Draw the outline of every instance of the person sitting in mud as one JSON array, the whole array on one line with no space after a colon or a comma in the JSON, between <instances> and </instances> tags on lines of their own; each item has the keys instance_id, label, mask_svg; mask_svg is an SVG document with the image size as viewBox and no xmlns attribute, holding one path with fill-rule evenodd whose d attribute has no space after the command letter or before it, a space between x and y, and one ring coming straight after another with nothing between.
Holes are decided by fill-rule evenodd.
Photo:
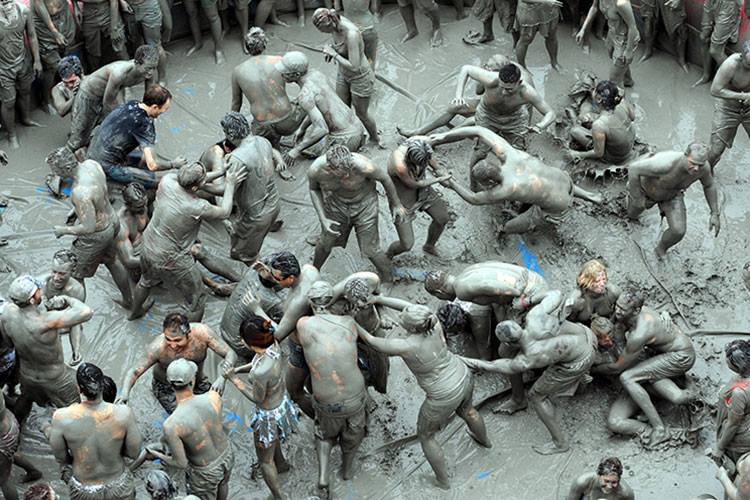
<instances>
[{"instance_id":1,"label":"person sitting in mud","mask_svg":"<svg viewBox=\"0 0 750 500\"><path fill-rule=\"evenodd\" d=\"M15 416L6 406L5 395L0 391L0 490L5 500L18 500L16 483L11 473L14 464L23 468L27 471L21 482L36 481L42 477L42 473L19 451L21 429Z\"/></svg>"},{"instance_id":2,"label":"person sitting in mud","mask_svg":"<svg viewBox=\"0 0 750 500\"><path fill-rule=\"evenodd\" d=\"M395 225L402 224L406 213L393 182L386 169L361 154L353 153L344 145L333 145L310 165L307 173L312 203L320 221L321 235L315 249L313 264L318 270L322 268L334 247L346 247L352 228L356 232L360 251L373 263L383 281L391 281L391 262L381 249L378 224L379 218L379 208L377 183L384 187Z\"/></svg>"},{"instance_id":3,"label":"person sitting in mud","mask_svg":"<svg viewBox=\"0 0 750 500\"><path fill-rule=\"evenodd\" d=\"M354 461L358 449L366 434L368 420L367 403L368 398L364 379L357 364L357 324L352 317L328 314L313 303L314 316L303 316L296 322L296 336L303 351L305 365L309 370L312 389L312 404L315 410L316 448L318 459L318 488L320 497L327 500L331 498L329 490L330 454L334 445L339 443L342 453L342 476L345 481L352 479L354 472Z\"/></svg>"},{"instance_id":4,"label":"person sitting in mud","mask_svg":"<svg viewBox=\"0 0 750 500\"><path fill-rule=\"evenodd\" d=\"M590 133L585 127L574 127L571 131L571 137L580 146L592 149L581 152L568 149L567 156L575 163L589 159L602 161L614 165L621 165L632 156L636 137L634 124L635 116L634 108L628 103L623 101L624 94L614 81L607 80L597 82L593 97L593 102L600 113L594 120L592 116Z\"/></svg>"},{"instance_id":5,"label":"person sitting in mud","mask_svg":"<svg viewBox=\"0 0 750 500\"><path fill-rule=\"evenodd\" d=\"M409 335L405 338L376 338L360 326L356 327L359 337L372 347L388 355L401 357L425 393L425 399L420 409L417 424L417 432L423 452L435 474L437 486L443 489L451 489L445 456L435 436L443 428L454 413L464 420L468 427L469 434L480 446L492 448L483 419L472 403L474 388L473 376L457 355L449 351L438 319L427 306L410 304L402 310L399 318L401 326Z\"/></svg>"},{"instance_id":6,"label":"person sitting in mud","mask_svg":"<svg viewBox=\"0 0 750 500\"><path fill-rule=\"evenodd\" d=\"M84 76L84 72L83 67L78 57L74 55L64 57L60 60L57 66L57 72L61 81L52 87L51 91L51 106L60 117L65 117L71 112L79 89Z\"/></svg>"},{"instance_id":7,"label":"person sitting in mud","mask_svg":"<svg viewBox=\"0 0 750 500\"><path fill-rule=\"evenodd\" d=\"M710 144L709 161L714 170L727 147L731 149L738 130L741 124L750 137L750 40L743 42L741 52L731 55L722 63L717 72L711 87L711 94L714 98L715 104L712 123Z\"/></svg>"},{"instance_id":8,"label":"person sitting in mud","mask_svg":"<svg viewBox=\"0 0 750 500\"><path fill-rule=\"evenodd\" d=\"M622 478L624 469L622 463L618 457L608 457L601 460L595 472L583 473L574 480L567 495L566 500L597 499L620 500L634 500L635 496L633 491L627 483Z\"/></svg>"},{"instance_id":9,"label":"person sitting in mud","mask_svg":"<svg viewBox=\"0 0 750 500\"><path fill-rule=\"evenodd\" d=\"M286 92L286 82L282 75L283 69L282 56L272 55L262 55L268 42L265 33L260 27L252 27L244 37L244 46L251 57L234 68L231 75L232 97L231 110L237 112L241 111L244 97L248 102L253 117L252 132L256 135L266 138L276 147L282 137L294 134L306 115L303 110L296 102L292 102Z\"/></svg>"},{"instance_id":10,"label":"person sitting in mud","mask_svg":"<svg viewBox=\"0 0 750 500\"><path fill-rule=\"evenodd\" d=\"M417 27L415 17L415 8L421 10L424 15L430 19L431 25L431 47L435 48L442 45L444 40L440 24L440 15L438 6L435 0L397 0L398 7L407 32L402 39L400 43L404 43L416 37L419 33ZM459 18L464 18L463 7L463 0L453 0L457 8Z\"/></svg>"},{"instance_id":11,"label":"person sitting in mud","mask_svg":"<svg viewBox=\"0 0 750 500\"><path fill-rule=\"evenodd\" d=\"M452 101L454 105L464 105L466 102L463 96L466 83L470 77L480 83L485 89L480 98L475 115L475 124L501 136L515 147L523 150L527 149L526 138L529 130L530 120L529 106L533 107L543 115L542 119L531 127L531 131L540 132L555 123L556 113L527 80L522 77L523 73L517 64L509 62L503 66L496 72L489 71L477 66L465 65L460 69L455 97ZM473 151L470 167L485 156L488 152L488 148L478 147Z\"/></svg>"},{"instance_id":12,"label":"person sitting in mud","mask_svg":"<svg viewBox=\"0 0 750 500\"><path fill-rule=\"evenodd\" d=\"M389 175L397 191L399 200L407 211L407 215L396 227L399 239L389 245L386 255L390 260L396 255L411 250L414 244L413 221L419 211L426 212L432 220L427 232L427 238L422 248L425 253L437 255L436 244L450 218L448 205L432 186L449 179L450 175L427 178L426 173L428 169L434 170L437 166L437 161L433 156L433 150L428 137L418 136L409 139L394 150L389 157L387 166Z\"/></svg>"},{"instance_id":13,"label":"person sitting in mud","mask_svg":"<svg viewBox=\"0 0 750 500\"><path fill-rule=\"evenodd\" d=\"M110 201L104 172L100 164L92 160L79 161L71 150L62 146L49 154L46 161L53 173L64 179L73 178L70 198L73 204L78 223L73 225L58 225L54 227L54 233L57 238L66 235L71 235L76 237L70 250L77 256L77 265L72 275L85 287L85 279L93 277L101 264L105 265L121 294L120 304L126 309L132 309L133 303L127 272L117 257L117 238L119 230L119 222Z\"/></svg>"},{"instance_id":14,"label":"person sitting in mud","mask_svg":"<svg viewBox=\"0 0 750 500\"><path fill-rule=\"evenodd\" d=\"M525 152L514 148L500 136L482 127L465 127L442 134L429 136L433 145L437 145L475 138L492 152L471 169L472 189L478 185L489 186L487 190L476 192L461 185L452 177L443 183L471 205L487 205L508 202L520 202L531 207L505 223L499 233L516 234L531 231L542 225L549 224L556 226L562 223L572 208L574 198L580 198L596 204L603 202L601 195L587 191L575 185L567 172L545 164L539 159ZM444 173L439 170L435 173L441 177Z\"/></svg>"},{"instance_id":15,"label":"person sitting in mud","mask_svg":"<svg viewBox=\"0 0 750 500\"><path fill-rule=\"evenodd\" d=\"M616 302L614 319L626 332L626 344L621 355L615 362L597 367L596 372L606 374L617 374L626 392L614 402L610 410L607 423L609 429L616 434L641 436L648 445L653 446L669 439L668 431L643 384L648 383L651 389L661 397L676 405L684 405L697 398L691 389L682 389L672 380L683 375L694 365L696 356L692 341L673 322L668 312L658 313L645 305L641 292L631 288L623 292ZM649 423L632 418L639 409L643 411ZM646 359L641 359L645 348L651 353Z\"/></svg>"},{"instance_id":16,"label":"person sitting in mud","mask_svg":"<svg viewBox=\"0 0 750 500\"><path fill-rule=\"evenodd\" d=\"M702 64L703 70L701 78L693 86L697 86L710 82L714 60L720 67L727 58L726 48L729 43L734 43L738 41L744 3L736 0L708 0L703 3L700 38L702 45Z\"/></svg>"},{"instance_id":17,"label":"person sitting in mud","mask_svg":"<svg viewBox=\"0 0 750 500\"><path fill-rule=\"evenodd\" d=\"M240 333L246 348L252 351L254 355L251 363L242 367L230 369L226 376L248 400L255 404L255 412L251 421L256 453L263 478L274 499L279 500L284 499L278 475L287 471L291 468L284 457L281 446L295 430L298 420L296 408L292 404L286 391L284 360L282 351L274 336L275 328L269 319L250 313L241 324ZM239 374L248 371L247 382L240 379Z\"/></svg>"},{"instance_id":18,"label":"person sitting in mud","mask_svg":"<svg viewBox=\"0 0 750 500\"><path fill-rule=\"evenodd\" d=\"M108 403L102 401L103 379L104 375L99 367L89 363L83 363L77 368L76 379L83 401L58 410L53 415L49 438L49 442L55 457L61 467L70 491L70 498L78 499L105 500L115 498L135 498L135 486L134 477L125 459L135 460L141 452L142 438L134 415L130 407Z\"/></svg>"},{"instance_id":19,"label":"person sitting in mud","mask_svg":"<svg viewBox=\"0 0 750 500\"><path fill-rule=\"evenodd\" d=\"M583 264L576 279L577 289L566 299L565 308L566 318L571 321L590 325L593 319L597 317L611 318L614 312L615 304L621 292L619 288L609 282L607 269L600 260L592 259Z\"/></svg>"},{"instance_id":20,"label":"person sitting in mud","mask_svg":"<svg viewBox=\"0 0 750 500\"><path fill-rule=\"evenodd\" d=\"M343 145L353 152L358 151L364 144L364 127L351 108L344 103L329 85L324 75L316 70L308 70L308 58L301 52L293 51L285 54L279 63L279 70L284 81L288 83L296 83L301 87L297 102L307 115L294 135L294 146L285 155L286 164L291 167L304 151L316 158L333 145ZM317 147L308 150L312 145Z\"/></svg>"},{"instance_id":21,"label":"person sitting in mud","mask_svg":"<svg viewBox=\"0 0 750 500\"><path fill-rule=\"evenodd\" d=\"M343 12L347 19L351 20L358 28L362 35L364 54L373 69L375 69L379 36L374 26L378 22L380 14L378 11L380 4L380 0L346 0L334 0L333 5L334 9L339 12Z\"/></svg>"},{"instance_id":22,"label":"person sitting in mud","mask_svg":"<svg viewBox=\"0 0 750 500\"><path fill-rule=\"evenodd\" d=\"M334 9L319 8L314 12L311 20L313 24L320 32L333 34L333 44L326 45L323 49L326 62L335 62L338 67L336 79L336 92L340 99L348 106L352 106L357 116L366 129L371 143L382 146L376 123L369 111L371 99L375 92L375 75L372 67L365 55L363 36L356 25L350 20L342 16Z\"/></svg>"},{"instance_id":23,"label":"person sitting in mud","mask_svg":"<svg viewBox=\"0 0 750 500\"><path fill-rule=\"evenodd\" d=\"M709 232L713 232L714 237L718 236L721 227L720 212L718 201L718 191L711 166L707 147L701 143L691 143L683 153L678 151L669 151L657 153L652 156L632 162L627 165L628 171L628 217L635 220L648 208L658 204L662 217L666 218L669 228L662 233L660 240L655 249L656 256L660 259L666 255L667 250L683 239L687 229L687 221L684 191L697 180L701 182L705 198L710 211Z\"/></svg>"},{"instance_id":24,"label":"person sitting in mud","mask_svg":"<svg viewBox=\"0 0 750 500\"><path fill-rule=\"evenodd\" d=\"M711 458L719 465L730 471L735 471L741 457L750 451L750 342L746 340L733 340L724 347L726 366L736 375L720 389L717 405L716 424L716 442L711 452ZM730 472L730 478L735 475Z\"/></svg>"},{"instance_id":25,"label":"person sitting in mud","mask_svg":"<svg viewBox=\"0 0 750 500\"><path fill-rule=\"evenodd\" d=\"M143 240L143 234L150 221L148 210L148 196L144 186L136 181L125 186L122 192L123 205L118 212L118 217L120 225L120 231L118 235L118 251L120 258L128 269L134 283L138 282L141 274L140 263L140 253Z\"/></svg>"},{"instance_id":26,"label":"person sitting in mud","mask_svg":"<svg viewBox=\"0 0 750 500\"><path fill-rule=\"evenodd\" d=\"M515 321L505 320L496 326L495 334L500 342L521 348L514 357L489 361L461 358L465 364L472 368L501 373L505 375L520 375L529 370L545 368L545 370L529 391L528 401L551 435L552 441L548 444L531 446L538 454L547 455L567 452L570 448L567 437L556 418L552 398L573 395L593 364L596 340L590 329L580 324L567 321L559 322L559 309L562 304L562 295L556 292L552 300L545 301L530 310L526 318L525 330Z\"/></svg>"},{"instance_id":27,"label":"person sitting in mud","mask_svg":"<svg viewBox=\"0 0 750 500\"><path fill-rule=\"evenodd\" d=\"M153 443L146 446L147 453L151 458L160 460L168 466L187 470L187 488L190 493L204 499L227 500L229 492L229 481L235 461L234 454L226 432L223 427L222 401L220 393L212 390L201 395L195 386L196 381L200 381L199 366L194 362L184 358L171 361L166 371L166 378L176 398L176 406L173 412L163 423L163 437L161 443Z\"/></svg>"},{"instance_id":28,"label":"person sitting in mud","mask_svg":"<svg viewBox=\"0 0 750 500\"><path fill-rule=\"evenodd\" d=\"M163 332L148 346L139 363L128 371L123 379L122 390L117 402L123 404L128 402L132 388L140 377L153 366L152 392L162 407L170 414L175 410L176 404L175 393L166 376L169 365L177 359L186 359L195 363L198 368L197 380L193 387L194 394L202 394L212 390L222 393L225 385L225 379L220 375L212 385L203 372L203 365L209 349L223 359L219 367L220 373L235 365L237 357L234 351L230 349L224 341L217 337L210 327L201 323L190 323L185 315L180 313L169 313L163 321Z\"/></svg>"},{"instance_id":29,"label":"person sitting in mud","mask_svg":"<svg viewBox=\"0 0 750 500\"><path fill-rule=\"evenodd\" d=\"M678 63L685 73L690 73L686 60L688 30L686 9L684 2L669 0L648 0L640 4L640 15L644 24L644 53L639 62L644 62L652 57L654 45L659 31L659 25L662 24L676 55Z\"/></svg>"},{"instance_id":30,"label":"person sitting in mud","mask_svg":"<svg viewBox=\"0 0 750 500\"><path fill-rule=\"evenodd\" d=\"M545 47L549 56L552 68L559 72L561 68L557 60L558 50L557 29L560 18L560 9L564 3L560 0L518 0L517 4L514 27L514 35L516 58L521 67L526 68L526 55L529 47L538 32L545 40Z\"/></svg>"}]
</instances>

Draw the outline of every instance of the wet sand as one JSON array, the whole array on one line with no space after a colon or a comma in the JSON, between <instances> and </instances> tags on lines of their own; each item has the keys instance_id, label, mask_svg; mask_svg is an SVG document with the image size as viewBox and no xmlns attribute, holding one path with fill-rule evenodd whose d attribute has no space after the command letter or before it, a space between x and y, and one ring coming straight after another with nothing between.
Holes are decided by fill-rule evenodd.
<instances>
[{"instance_id":1,"label":"wet sand","mask_svg":"<svg viewBox=\"0 0 750 500\"><path fill-rule=\"evenodd\" d=\"M671 290L692 326L677 322L686 328L743 329L750 307L739 273L745 258L748 201L742 192L749 179L743 168L750 160L747 138L739 131L734 149L725 153L716 174L721 187L722 232L717 240L708 235L708 211L700 187L693 186L686 194L689 232L663 265L657 265L651 253L659 234L659 216L655 208L643 215L640 224L628 224L615 214L623 205L623 181L608 180L589 186L606 193L610 201L603 210L576 202L576 212L556 234L541 232L496 241L496 219L506 217L498 209L466 206L454 193L442 190L457 218L437 245L442 257L425 256L421 251L428 220L421 214L417 220L415 250L396 259L397 266L420 269L460 269L476 261L496 259L539 267L552 286L570 292L581 262L600 256L610 267L610 280L622 286L629 280L648 291L648 303L677 313L665 294L647 272L633 239L641 244L659 279ZM692 498L701 493L720 494L712 463L702 454L714 441L712 424L701 432L702 441L696 448L682 447L656 452L643 450L636 442L610 436L605 428L606 412L620 389L597 381L573 399L560 402L559 413L571 437L571 453L541 458L529 446L547 441L548 433L531 410L509 417L492 414L493 401L482 409L494 446L491 450L479 449L456 422L441 434L453 476L453 490L446 493L432 486L432 474L417 443L366 458L352 482L332 479L332 491L337 499L450 499L467 497L513 499L562 498L575 475L593 469L603 456L618 455L626 466L625 476L639 499ZM430 50L427 19L417 13L420 35L405 46L399 43L404 31L396 6L389 5L378 28L380 40L377 71L419 96L418 106L379 83L375 114L389 148L396 145L395 124L420 124L452 98L459 64L479 64L495 53L512 54L511 39L496 26L497 41L487 46L469 47L460 41L466 30L482 28L473 18L456 22L452 9L441 7L446 46ZM69 205L44 193L45 154L65 141L69 121L34 112L44 129L19 129L22 150L9 152L11 162L3 174L0 192L28 198L28 203L11 201L0 236L10 236L10 244L0 250L20 272L45 273L54 251L71 243L68 237L56 242L50 227L64 221ZM158 150L169 156L180 154L196 160L204 148L222 138L219 121L230 105L229 72L244 59L234 30L226 41L227 65L214 66L210 40L192 60L181 56L190 44L185 39L170 45L169 86L176 98L172 110L157 120ZM686 77L671 57L659 52L652 60L633 69L636 86L629 93L638 110L638 136L657 147L682 150L693 139L708 140L713 104L706 87L690 89L700 72L694 66ZM95 278L88 280L88 301L97 314L84 328L83 359L96 363L118 382L157 332L174 301L162 290L155 306L143 320L127 323L124 311L111 300L119 294L103 266ZM401 361L393 361L389 396L375 395L370 431L361 451L366 455L383 443L415 432L416 418L423 394ZM550 69L541 38L532 44L527 58L536 85L552 104L569 89L575 68L588 69L605 78L609 67L601 41L594 41L592 55L584 55L573 42L570 26L560 25L560 75ZM295 167L296 182L280 182L284 228L268 237L262 253L285 249L295 252L301 262L310 262L314 250L303 241L320 230L309 198L303 163ZM261 479L250 480L250 466L256 459L248 427L250 406L229 383L224 403L237 459L230 486L232 499L265 499L268 493ZM305 419L285 449L294 469L282 478L290 499L307 498L315 493L316 464L311 421ZM699 358L691 372L712 404L720 383L729 376L720 349L732 337L704 338L697 342ZM136 385L130 399L147 440L159 439L164 413L150 392L150 374ZM21 449L43 464L45 474L64 499L68 497L48 448L30 422ZM360 255L353 237L346 252L336 248L322 272L333 282L352 271L372 267ZM307 29L270 27L269 55L295 49L281 38L319 45L326 38L308 25ZM470 143L438 148L438 157L446 159L457 176L465 182ZM423 291L420 283L401 283L385 287L385 293L436 306L438 302ZM546 135L534 138L530 150L554 165L563 165L560 150ZM228 240L221 224L204 224L200 238L208 245L228 251ZM381 243L385 245L396 238L385 200L381 199ZM501 384L496 375L479 375L474 395L478 400ZM204 321L217 329L224 302L212 297ZM307 52L311 62L333 80L335 67L324 63L320 55ZM681 413L665 409L668 423L679 426ZM374 161L385 162L387 151L367 151ZM0 274L0 290L5 290L15 274ZM337 468L341 457L334 451L333 465ZM139 498L146 498L140 483Z\"/></svg>"}]
</instances>

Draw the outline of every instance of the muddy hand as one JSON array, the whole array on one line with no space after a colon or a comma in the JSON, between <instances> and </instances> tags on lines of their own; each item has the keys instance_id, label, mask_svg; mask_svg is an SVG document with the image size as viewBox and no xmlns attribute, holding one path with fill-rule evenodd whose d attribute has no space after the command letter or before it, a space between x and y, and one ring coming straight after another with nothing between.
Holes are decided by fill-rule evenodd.
<instances>
[{"instance_id":1,"label":"muddy hand","mask_svg":"<svg viewBox=\"0 0 750 500\"><path fill-rule=\"evenodd\" d=\"M129 14L133 14L134 12L132 8L128 2L124 0L120 0L120 7L122 11Z\"/></svg>"},{"instance_id":2,"label":"muddy hand","mask_svg":"<svg viewBox=\"0 0 750 500\"><path fill-rule=\"evenodd\" d=\"M294 166L300 154L296 148L292 148L283 155L283 160L286 165L289 168Z\"/></svg>"},{"instance_id":3,"label":"muddy hand","mask_svg":"<svg viewBox=\"0 0 750 500\"><path fill-rule=\"evenodd\" d=\"M585 34L584 30L582 29L578 31L578 32L575 36L575 40L578 45L582 45L584 40Z\"/></svg>"},{"instance_id":4,"label":"muddy hand","mask_svg":"<svg viewBox=\"0 0 750 500\"><path fill-rule=\"evenodd\" d=\"M67 364L71 367L75 367L82 362L82 358L79 353L73 353L72 357L69 363Z\"/></svg>"},{"instance_id":5,"label":"muddy hand","mask_svg":"<svg viewBox=\"0 0 750 500\"><path fill-rule=\"evenodd\" d=\"M56 31L53 33L53 37L56 44L60 47L66 47L68 44L66 38L60 32Z\"/></svg>"},{"instance_id":6,"label":"muddy hand","mask_svg":"<svg viewBox=\"0 0 750 500\"><path fill-rule=\"evenodd\" d=\"M407 212L405 208L406 207L400 206L393 210L393 216L394 224L398 225L405 221L407 213Z\"/></svg>"},{"instance_id":7,"label":"muddy hand","mask_svg":"<svg viewBox=\"0 0 750 500\"><path fill-rule=\"evenodd\" d=\"M185 165L187 164L187 159L183 156L179 156L175 157L171 162L172 168L180 168Z\"/></svg>"},{"instance_id":8,"label":"muddy hand","mask_svg":"<svg viewBox=\"0 0 750 500\"><path fill-rule=\"evenodd\" d=\"M247 170L245 166L239 164L235 164L230 166L226 174L226 183L238 184L242 182L247 176Z\"/></svg>"},{"instance_id":9,"label":"muddy hand","mask_svg":"<svg viewBox=\"0 0 750 500\"><path fill-rule=\"evenodd\" d=\"M466 106L467 104L465 98L461 96L459 96L452 99L451 104L457 106Z\"/></svg>"},{"instance_id":10,"label":"muddy hand","mask_svg":"<svg viewBox=\"0 0 750 500\"><path fill-rule=\"evenodd\" d=\"M6 152L2 150L0 150L0 165L2 165L4 166L8 164L8 157Z\"/></svg>"},{"instance_id":11,"label":"muddy hand","mask_svg":"<svg viewBox=\"0 0 750 500\"><path fill-rule=\"evenodd\" d=\"M322 229L327 233L338 236L342 233L335 228L341 225L337 222L329 219L323 219L321 222Z\"/></svg>"},{"instance_id":12,"label":"muddy hand","mask_svg":"<svg viewBox=\"0 0 750 500\"><path fill-rule=\"evenodd\" d=\"M55 226L53 230L54 234L56 238L59 238L67 234L67 228L64 226Z\"/></svg>"},{"instance_id":13,"label":"muddy hand","mask_svg":"<svg viewBox=\"0 0 750 500\"><path fill-rule=\"evenodd\" d=\"M715 237L718 237L718 235L720 231L721 224L720 219L720 215L718 214L712 214L710 217L709 228L709 232L713 231Z\"/></svg>"}]
</instances>

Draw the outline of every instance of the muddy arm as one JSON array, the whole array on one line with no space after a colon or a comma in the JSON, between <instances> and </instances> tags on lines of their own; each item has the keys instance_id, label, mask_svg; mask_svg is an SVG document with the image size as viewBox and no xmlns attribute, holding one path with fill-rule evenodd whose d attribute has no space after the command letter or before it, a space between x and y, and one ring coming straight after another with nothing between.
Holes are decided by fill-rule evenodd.
<instances>
[{"instance_id":1,"label":"muddy arm","mask_svg":"<svg viewBox=\"0 0 750 500\"><path fill-rule=\"evenodd\" d=\"M400 311L413 304L409 302L401 299L380 295L376 295L373 299L373 305L379 305Z\"/></svg>"},{"instance_id":2,"label":"muddy arm","mask_svg":"<svg viewBox=\"0 0 750 500\"><path fill-rule=\"evenodd\" d=\"M718 69L711 86L711 95L719 98L737 100L746 100L750 99L750 92L739 92L728 89L728 86L738 69L740 64L740 55L732 55L725 60Z\"/></svg>"},{"instance_id":3,"label":"muddy arm","mask_svg":"<svg viewBox=\"0 0 750 500\"><path fill-rule=\"evenodd\" d=\"M466 84L469 78L473 79L486 88L492 88L497 86L497 74L477 66L469 65L463 65L459 73L458 80L455 94L454 103L462 102Z\"/></svg>"},{"instance_id":4,"label":"muddy arm","mask_svg":"<svg viewBox=\"0 0 750 500\"><path fill-rule=\"evenodd\" d=\"M570 490L568 494L565 498L565 500L579 500L584 497L593 480L596 480L595 475L591 473L586 473L576 478L571 485Z\"/></svg>"},{"instance_id":5,"label":"muddy arm","mask_svg":"<svg viewBox=\"0 0 750 500\"><path fill-rule=\"evenodd\" d=\"M123 446L124 455L129 458L133 459L135 462L140 457L143 447L143 443L142 436L131 408L124 408L128 413L126 434Z\"/></svg>"},{"instance_id":6,"label":"muddy arm","mask_svg":"<svg viewBox=\"0 0 750 500\"><path fill-rule=\"evenodd\" d=\"M170 425L164 425L164 438L171 455L162 452L152 447L147 448L154 456L168 465L174 467L181 469L186 469L189 464L183 443L176 430Z\"/></svg>"},{"instance_id":7,"label":"muddy arm","mask_svg":"<svg viewBox=\"0 0 750 500\"><path fill-rule=\"evenodd\" d=\"M594 0L591 7L588 12L579 32L576 37L577 39L582 38L595 18L599 10L598 0Z\"/></svg>"},{"instance_id":8,"label":"muddy arm","mask_svg":"<svg viewBox=\"0 0 750 500\"><path fill-rule=\"evenodd\" d=\"M59 298L67 302L67 308L63 310L47 312L44 317L44 331L49 331L63 329L70 329L75 326L90 320L93 315L93 309L78 299L68 296L58 295L55 299Z\"/></svg>"},{"instance_id":9,"label":"muddy arm","mask_svg":"<svg viewBox=\"0 0 750 500\"><path fill-rule=\"evenodd\" d=\"M126 374L121 385L121 395L117 398L116 403L125 404L129 401L129 395L132 388L136 382L144 373L158 362L160 346L160 339L156 339L149 347L146 357L140 365L129 370Z\"/></svg>"},{"instance_id":10,"label":"muddy arm","mask_svg":"<svg viewBox=\"0 0 750 500\"><path fill-rule=\"evenodd\" d=\"M593 150L573 154L573 156L582 159L600 159L604 157L606 145L606 134L605 129L598 120L593 122L592 128Z\"/></svg>"},{"instance_id":11,"label":"muddy arm","mask_svg":"<svg viewBox=\"0 0 750 500\"><path fill-rule=\"evenodd\" d=\"M355 325L359 338L376 350L384 354L391 356L401 356L408 353L410 350L410 345L406 340L397 338L390 339L375 337L357 324Z\"/></svg>"},{"instance_id":12,"label":"muddy arm","mask_svg":"<svg viewBox=\"0 0 750 500\"><path fill-rule=\"evenodd\" d=\"M539 113L543 115L541 120L534 126L541 130L544 130L556 121L556 113L552 108L533 87L529 86L526 92L526 96L528 100Z\"/></svg>"},{"instance_id":13,"label":"muddy arm","mask_svg":"<svg viewBox=\"0 0 750 500\"><path fill-rule=\"evenodd\" d=\"M710 227L715 227L715 235L718 235L720 228L720 210L718 202L718 190L713 176L709 167L701 179L702 187L703 185L704 196L709 207L711 216L710 223Z\"/></svg>"},{"instance_id":14,"label":"muddy arm","mask_svg":"<svg viewBox=\"0 0 750 500\"><path fill-rule=\"evenodd\" d=\"M31 9L26 9L26 31L28 39L28 45L31 51L33 62L33 66L35 73L39 74L42 70L39 51L38 40L35 29ZM64 9L68 7L66 2Z\"/></svg>"},{"instance_id":15,"label":"muddy arm","mask_svg":"<svg viewBox=\"0 0 750 500\"><path fill-rule=\"evenodd\" d=\"M82 194L77 193L72 196L72 200L79 223L72 226L61 225L55 226L54 231L57 237L64 235L72 235L76 236L87 235L95 233L97 228L96 217L96 211L95 206L90 194L87 191Z\"/></svg>"},{"instance_id":16,"label":"muddy arm","mask_svg":"<svg viewBox=\"0 0 750 500\"><path fill-rule=\"evenodd\" d=\"M69 448L66 442L61 428L62 424L59 421L63 418L60 414L60 410L56 410L53 416L52 423L48 438L49 443L56 461L63 467L67 466L72 464L72 456L68 453Z\"/></svg>"},{"instance_id":17,"label":"muddy arm","mask_svg":"<svg viewBox=\"0 0 750 500\"><path fill-rule=\"evenodd\" d=\"M235 374L232 375L228 376L228 380L234 385L243 396L254 403L258 404L264 401L266 397L267 388L265 383L262 383L251 376L251 384L246 384L240 380L240 378Z\"/></svg>"},{"instance_id":18,"label":"muddy arm","mask_svg":"<svg viewBox=\"0 0 750 500\"><path fill-rule=\"evenodd\" d=\"M231 78L232 94L231 111L240 112L243 102L243 94L238 82L237 83L237 78L235 73L233 73Z\"/></svg>"}]
</instances>

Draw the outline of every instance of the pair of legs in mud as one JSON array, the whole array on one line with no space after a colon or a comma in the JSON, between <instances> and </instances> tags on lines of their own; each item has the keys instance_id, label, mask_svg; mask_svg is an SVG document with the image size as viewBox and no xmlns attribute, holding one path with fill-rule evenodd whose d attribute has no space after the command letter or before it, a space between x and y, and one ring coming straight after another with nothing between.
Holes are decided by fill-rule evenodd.
<instances>
[{"instance_id":1,"label":"pair of legs in mud","mask_svg":"<svg viewBox=\"0 0 750 500\"><path fill-rule=\"evenodd\" d=\"M254 433L255 448L259 466L262 475L265 482L272 494L272 498L277 499L284 498L279 481L279 474L289 471L292 468L283 455L279 439L274 440L269 447L264 447L258 437L258 433Z\"/></svg>"},{"instance_id":2,"label":"pair of legs in mud","mask_svg":"<svg viewBox=\"0 0 750 500\"><path fill-rule=\"evenodd\" d=\"M4 79L0 74L0 117L8 135L8 140L12 149L16 149L20 147L16 130L16 105L19 112L19 122L23 125L29 127L37 127L41 125L31 119L31 85L34 75L30 61L25 61L15 75L8 75ZM4 69L3 72L9 72L11 69Z\"/></svg>"},{"instance_id":3,"label":"pair of legs in mud","mask_svg":"<svg viewBox=\"0 0 750 500\"><path fill-rule=\"evenodd\" d=\"M193 44L186 53L188 57L202 48L203 44L200 25L200 18L198 12L198 2L200 2L201 8L205 15L209 23L212 38L214 42L214 48L215 60L217 64L221 64L226 60L223 51L223 40L221 22L219 14L217 0L185 0L184 5L188 16L190 28L193 40Z\"/></svg>"},{"instance_id":4,"label":"pair of legs in mud","mask_svg":"<svg viewBox=\"0 0 750 500\"><path fill-rule=\"evenodd\" d=\"M686 60L687 38L688 28L684 20L684 7L681 7L682 11L675 12L667 6L661 7L655 6L653 10L648 10L648 15L643 7L640 9L644 24L644 53L639 62L643 62L652 57L654 44L657 37L659 24L663 24L667 31L669 37L670 43L675 50L678 63L683 70L688 74L689 70ZM660 9L667 12L669 16L673 17L682 15L683 21L676 27L670 25L670 21L675 22L672 20L664 19L662 14L656 11ZM654 0L657 2L663 2L663 0Z\"/></svg>"},{"instance_id":5,"label":"pair of legs in mud","mask_svg":"<svg viewBox=\"0 0 750 500\"><path fill-rule=\"evenodd\" d=\"M369 136L369 140L381 147L380 136L374 119L369 112L369 108L371 100L371 95L366 96L354 94L351 90L351 85L344 78L337 78L336 85L336 95L348 106L353 107L356 115L364 126Z\"/></svg>"},{"instance_id":6,"label":"pair of legs in mud","mask_svg":"<svg viewBox=\"0 0 750 500\"><path fill-rule=\"evenodd\" d=\"M433 255L437 255L436 245L446 226L450 221L450 216L446 202L431 188L419 189L419 191L427 191L432 199L427 201L421 208L417 209L426 212L432 220L428 228L426 240L422 248L424 252ZM395 256L408 251L414 246L415 239L413 228L413 219L416 214L414 206L419 200L406 200L402 199L402 201L410 212L407 216L404 221L396 225L397 234L399 239L391 244L386 252L386 256L391 259Z\"/></svg>"},{"instance_id":7,"label":"pair of legs in mud","mask_svg":"<svg viewBox=\"0 0 750 500\"><path fill-rule=\"evenodd\" d=\"M686 234L687 228L687 224L686 207L684 201L684 195L681 193L671 200L656 203L660 211L661 217L666 219L668 227L662 234L659 242L654 250L657 257L661 259L666 255L667 250L682 240ZM644 195L640 192L639 187L637 193L633 194L633 189L628 185L630 191L627 210L628 216L631 220L637 220L642 213L655 203L646 200Z\"/></svg>"},{"instance_id":8,"label":"pair of legs in mud","mask_svg":"<svg viewBox=\"0 0 750 500\"><path fill-rule=\"evenodd\" d=\"M397 125L397 132L401 135L408 138L417 135L428 135L433 131L441 127L454 128L451 122L455 117L461 116L466 119L458 126L474 126L474 117L479 100L479 98L467 99L466 104L457 105L451 104L437 117L431 121L420 127L415 129L407 129Z\"/></svg>"}]
</instances>

